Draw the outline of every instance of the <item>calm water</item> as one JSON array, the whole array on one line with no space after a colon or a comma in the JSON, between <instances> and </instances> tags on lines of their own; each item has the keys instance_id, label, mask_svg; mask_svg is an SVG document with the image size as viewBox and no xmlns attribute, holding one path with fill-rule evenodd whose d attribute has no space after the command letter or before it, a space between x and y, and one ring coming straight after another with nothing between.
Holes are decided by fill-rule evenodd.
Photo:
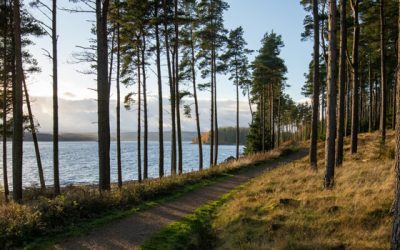
<instances>
[{"instance_id":1,"label":"calm water","mask_svg":"<svg viewBox=\"0 0 400 250\"><path fill-rule=\"evenodd\" d=\"M97 142L60 142L59 148L60 168L60 181L63 186L71 184L97 183L98 179L98 163ZM122 168L124 181L137 179L137 142L122 142ZM24 142L23 186L27 186L38 185L38 174L33 142ZM183 142L183 164L184 172L190 172L198 169L198 145L191 144L190 142ZM52 156L52 142L40 142L40 147L46 182L47 185L53 185ZM158 142L149 142L149 177L158 177ZM111 148L111 178L113 182L117 182L117 172L116 143L112 141ZM230 156L235 156L235 146L227 146L223 145L219 147L219 162L221 162ZM169 175L170 171L170 142L165 142L164 146L165 154L165 166L166 174ZM11 142L8 145L8 173L10 187L12 184L12 177L11 173L12 169L11 154ZM203 146L204 162L206 168L209 162L209 145ZM3 172L0 170L0 186L3 186Z\"/></svg>"}]
</instances>

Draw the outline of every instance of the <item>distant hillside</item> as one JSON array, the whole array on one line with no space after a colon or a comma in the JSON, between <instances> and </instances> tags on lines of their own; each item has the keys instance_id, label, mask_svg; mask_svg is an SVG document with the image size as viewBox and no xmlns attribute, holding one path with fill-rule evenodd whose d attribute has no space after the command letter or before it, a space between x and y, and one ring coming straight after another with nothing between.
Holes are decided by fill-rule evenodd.
<instances>
[{"instance_id":1,"label":"distant hillside","mask_svg":"<svg viewBox=\"0 0 400 250\"><path fill-rule=\"evenodd\" d=\"M224 128L219 128L218 133L219 144L222 145L235 145L236 143L236 128L232 127L222 127ZM241 145L245 145L247 137L249 130L248 128L240 128L239 131L239 144ZM206 133L202 133L201 138L202 136L202 141L205 145L210 143L210 132L204 132ZM198 144L198 139L196 134L192 139L192 143L194 144Z\"/></svg>"},{"instance_id":2,"label":"distant hillside","mask_svg":"<svg viewBox=\"0 0 400 250\"><path fill-rule=\"evenodd\" d=\"M97 141L97 133L63 133L59 135L59 141ZM136 141L137 137L137 132L125 132L121 134L121 141ZM52 141L53 137L52 134L46 133L38 133L38 141ZM190 132L182 131L182 137L183 141L191 141L193 137L197 134L194 132ZM149 135L149 141L158 141L158 132L149 132L148 137ZM164 141L170 141L171 136L171 132L164 132ZM27 141L32 141L32 135L29 133L25 133L24 140ZM111 141L116 141L116 134L112 132L111 137Z\"/></svg>"}]
</instances>

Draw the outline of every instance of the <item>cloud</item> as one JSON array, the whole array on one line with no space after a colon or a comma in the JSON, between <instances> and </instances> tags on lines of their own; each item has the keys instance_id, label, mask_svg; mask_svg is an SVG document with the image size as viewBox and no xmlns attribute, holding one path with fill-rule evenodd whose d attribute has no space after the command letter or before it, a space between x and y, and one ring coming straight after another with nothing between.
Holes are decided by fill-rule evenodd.
<instances>
[{"instance_id":1,"label":"cloud","mask_svg":"<svg viewBox=\"0 0 400 250\"><path fill-rule=\"evenodd\" d=\"M65 92L64 91L63 96L66 98L76 98L76 95L71 92L67 92L69 91Z\"/></svg>"},{"instance_id":2,"label":"cloud","mask_svg":"<svg viewBox=\"0 0 400 250\"><path fill-rule=\"evenodd\" d=\"M95 100L91 99L74 100L59 98L59 125L61 133L73 132L78 133L89 133L97 131L97 104ZM48 132L52 131L52 97L33 97L32 108L35 119L40 125L39 132ZM236 122L236 102L232 100L224 100L218 102L218 122L220 127L231 126L235 126ZM131 110L126 110L122 105L121 112L121 130L125 132L137 131L137 107L135 103ZM148 97L148 115L149 131L158 131L158 99L153 97ZM199 108L201 127L202 132L208 130L210 126L210 103L206 100L199 100ZM191 118L184 116L182 109L181 116L182 131L196 131L196 125L194 111L194 105L192 100L184 100L183 104L192 106L192 113ZM246 127L251 120L251 116L247 102L240 102L240 126ZM164 98L163 103L164 129L167 130L171 129L170 104L168 100ZM110 108L110 127L113 132L116 128L116 101L111 99Z\"/></svg>"}]
</instances>

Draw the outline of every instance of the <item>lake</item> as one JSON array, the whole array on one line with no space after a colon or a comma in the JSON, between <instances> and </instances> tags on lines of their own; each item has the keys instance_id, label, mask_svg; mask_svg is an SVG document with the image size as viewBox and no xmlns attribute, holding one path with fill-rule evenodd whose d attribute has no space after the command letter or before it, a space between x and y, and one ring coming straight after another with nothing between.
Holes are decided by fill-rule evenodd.
<instances>
[{"instance_id":1,"label":"lake","mask_svg":"<svg viewBox=\"0 0 400 250\"><path fill-rule=\"evenodd\" d=\"M73 184L94 184L98 183L98 161L97 142L83 142L60 142L59 147L60 177L60 182L62 186ZM122 154L122 172L124 181L133 180L137 180L137 142L121 142ZM23 177L23 183L24 187L38 185L39 181L33 142L24 142ZM183 168L184 172L189 172L198 170L198 145L187 142L183 142ZM52 154L52 142L39 142L46 183L46 185L53 185ZM154 141L149 141L148 148L149 152L148 156L149 170L149 177L158 177L158 142ZM116 142L112 142L110 155L111 161L111 178L112 182L117 182L117 167ZM230 156L235 156L235 145L221 145L219 148L219 157L218 162L221 162ZM165 160L165 174L170 175L170 142L164 142ZM12 177L11 142L8 142L8 167L9 185L12 186ZM208 168L209 158L209 145L203 145L204 163L204 168ZM0 186L3 186L3 172L0 170ZM239 149L243 152L243 146ZM2 157L1 158L1 168L2 170ZM0 150L2 155L2 146Z\"/></svg>"}]
</instances>

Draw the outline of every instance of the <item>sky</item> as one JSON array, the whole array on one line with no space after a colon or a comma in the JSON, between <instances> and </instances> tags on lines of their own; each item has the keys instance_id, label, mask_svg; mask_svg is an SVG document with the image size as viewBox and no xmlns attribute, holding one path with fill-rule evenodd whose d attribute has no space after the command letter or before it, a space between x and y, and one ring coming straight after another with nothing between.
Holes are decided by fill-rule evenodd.
<instances>
[{"instance_id":1,"label":"sky","mask_svg":"<svg viewBox=\"0 0 400 250\"><path fill-rule=\"evenodd\" d=\"M305 13L299 1L289 0L227 0L230 7L224 16L226 29L233 29L241 25L244 30L244 35L250 49L257 51L261 45L261 40L266 32L273 31L281 35L285 46L280 54L288 67L287 82L290 86L286 91L295 101L299 102L305 100L301 93L301 88L304 82L304 74L307 70L312 51L312 42L302 42L300 35L303 30L303 21ZM96 132L96 92L92 90L96 85L94 75L85 75L79 72L88 69L88 64L75 64L72 54L81 51L77 46L87 46L89 39L93 37L90 31L93 18L93 14L71 14L60 10L58 14L59 50L59 85L60 107L60 132ZM35 117L39 123L41 132L50 132L52 127L51 104L52 87L51 72L52 68L51 62L45 55L43 49L50 50L51 46L50 38L44 37L42 38L34 39L35 45L29 48L31 52L39 62L42 72L29 77L28 82L28 88L33 100L32 106ZM228 76L218 76L218 99L220 103L219 114L220 112L219 122L221 126L234 126L234 106L235 90L233 84L228 80ZM150 131L157 131L156 113L157 109L156 103L157 91L154 65L150 67L148 80L150 115L154 122L150 122ZM201 118L202 129L207 131L209 124L208 106L209 92L202 92L199 97L202 103ZM136 127L135 122L136 113L134 109L129 111L123 110L122 117L123 131L134 131ZM247 126L250 121L250 115L246 97L241 97L241 126ZM182 126L183 130L191 131L195 130L195 122L193 118L185 118ZM114 129L114 115L116 94L113 87L111 95L111 129ZM165 129L169 129L168 112L168 102L164 100ZM135 86L126 87L122 87L122 95L134 91ZM62 1L60 7L70 7L66 1ZM164 93L168 93L168 87L165 80ZM190 100L185 100L186 104L192 104ZM40 15L36 11L35 16ZM257 54L255 52L251 59Z\"/></svg>"}]
</instances>

